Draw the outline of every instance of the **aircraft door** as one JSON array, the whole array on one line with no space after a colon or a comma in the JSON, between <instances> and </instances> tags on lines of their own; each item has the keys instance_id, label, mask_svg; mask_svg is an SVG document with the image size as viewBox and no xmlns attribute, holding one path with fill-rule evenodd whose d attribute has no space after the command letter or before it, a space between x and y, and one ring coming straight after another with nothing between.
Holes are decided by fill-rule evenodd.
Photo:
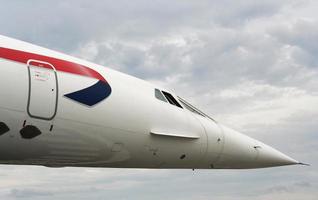
<instances>
[{"instance_id":1,"label":"aircraft door","mask_svg":"<svg viewBox=\"0 0 318 200\"><path fill-rule=\"evenodd\" d=\"M55 69L53 65L49 63L36 60L29 60L28 63L29 85L29 94L27 107L27 111L30 117L40 119L47 120L51 120L55 117L57 109L58 97L58 85L57 74Z\"/></svg>"}]
</instances>

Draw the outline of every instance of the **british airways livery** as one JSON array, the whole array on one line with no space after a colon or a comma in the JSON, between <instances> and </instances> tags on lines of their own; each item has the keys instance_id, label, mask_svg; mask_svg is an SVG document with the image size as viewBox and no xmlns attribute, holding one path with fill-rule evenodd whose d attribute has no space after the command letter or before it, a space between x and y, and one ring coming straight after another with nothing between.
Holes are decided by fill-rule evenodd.
<instances>
[{"instance_id":1,"label":"british airways livery","mask_svg":"<svg viewBox=\"0 0 318 200\"><path fill-rule=\"evenodd\" d=\"M223 125L196 108L180 97L167 90L139 79L102 66L17 40L0 35L0 164L29 165L41 165L51 167L63 167L67 166L82 167L152 168L227 169L241 169L271 167L285 165L302 164L297 161L261 142L244 135Z\"/></svg>"}]
</instances>

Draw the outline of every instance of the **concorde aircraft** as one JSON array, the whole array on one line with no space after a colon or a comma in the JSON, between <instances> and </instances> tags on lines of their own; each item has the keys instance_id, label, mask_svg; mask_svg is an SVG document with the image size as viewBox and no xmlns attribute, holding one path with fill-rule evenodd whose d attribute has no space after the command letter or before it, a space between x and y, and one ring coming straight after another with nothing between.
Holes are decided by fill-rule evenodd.
<instances>
[{"instance_id":1,"label":"concorde aircraft","mask_svg":"<svg viewBox=\"0 0 318 200\"><path fill-rule=\"evenodd\" d=\"M170 91L142 80L119 72L112 69L27 43L0 35L0 164L25 165L41 165L49 167L101 167L124 168L162 168L207 169L242 169L270 167L297 164L301 163L265 144L240 133L223 125L196 108L180 97Z\"/></svg>"}]
</instances>

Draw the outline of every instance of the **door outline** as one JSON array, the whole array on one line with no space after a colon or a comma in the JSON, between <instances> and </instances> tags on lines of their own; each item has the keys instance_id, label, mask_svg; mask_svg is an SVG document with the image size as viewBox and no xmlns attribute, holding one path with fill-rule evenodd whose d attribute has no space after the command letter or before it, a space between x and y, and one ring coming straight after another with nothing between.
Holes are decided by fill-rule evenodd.
<instances>
[{"instance_id":1,"label":"door outline","mask_svg":"<svg viewBox=\"0 0 318 200\"><path fill-rule=\"evenodd\" d=\"M27 62L28 71L29 79L29 89L28 96L27 111L28 115L32 118L40 119L49 121L53 119L54 119L55 115L56 116L58 104L58 95L59 91L58 86L58 80L57 73L55 67L51 64L47 62L42 61L33 59L29 59ZM51 67L54 72L55 77L56 91L56 96L55 107L53 115L50 117L44 117L40 116L32 115L30 111L31 93L31 80L30 63L33 62L34 62L42 64L48 65ZM36 66L34 67L38 67L40 66Z\"/></svg>"}]
</instances>

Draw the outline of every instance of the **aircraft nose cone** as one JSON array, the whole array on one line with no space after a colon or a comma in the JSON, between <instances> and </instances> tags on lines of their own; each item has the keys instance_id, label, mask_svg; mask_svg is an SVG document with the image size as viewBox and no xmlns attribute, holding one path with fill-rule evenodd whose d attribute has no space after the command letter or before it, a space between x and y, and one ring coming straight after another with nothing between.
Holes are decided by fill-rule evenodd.
<instances>
[{"instance_id":1,"label":"aircraft nose cone","mask_svg":"<svg viewBox=\"0 0 318 200\"><path fill-rule=\"evenodd\" d=\"M255 162L260 166L267 167L279 166L288 165L299 164L299 162L292 158L267 145L258 141L258 144L255 148L258 154Z\"/></svg>"},{"instance_id":2,"label":"aircraft nose cone","mask_svg":"<svg viewBox=\"0 0 318 200\"><path fill-rule=\"evenodd\" d=\"M263 143L229 128L221 125L224 136L224 145L223 150L218 159L217 163L215 164L216 168L235 168L239 169L260 168L279 166L287 165L300 164L299 162L295 160L273 148Z\"/></svg>"}]
</instances>

